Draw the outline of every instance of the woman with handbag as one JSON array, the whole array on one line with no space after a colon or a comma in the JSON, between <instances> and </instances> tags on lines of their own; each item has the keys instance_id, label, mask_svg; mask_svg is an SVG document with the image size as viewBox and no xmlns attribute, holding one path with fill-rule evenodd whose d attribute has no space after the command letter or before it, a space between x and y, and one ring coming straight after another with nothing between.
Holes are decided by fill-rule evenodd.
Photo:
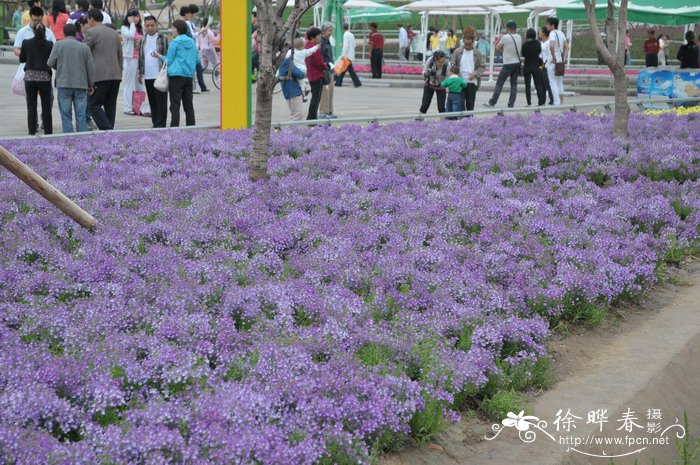
<instances>
[{"instance_id":1,"label":"woman with handbag","mask_svg":"<svg viewBox=\"0 0 700 465\"><path fill-rule=\"evenodd\" d=\"M534 28L529 28L526 33L526 40L521 50L524 61L523 69L523 73L525 84L525 90L527 106L531 106L531 81L534 81L537 97L537 103L539 107L546 103L546 95L540 69L542 64L541 51L541 45L537 38L537 34Z\"/></svg>"},{"instance_id":2,"label":"woman with handbag","mask_svg":"<svg viewBox=\"0 0 700 465\"><path fill-rule=\"evenodd\" d=\"M311 89L311 99L307 116L307 120L314 120L318 119L318 110L320 105L322 92L326 79L330 82L330 76L328 67L324 60L320 49L306 58L307 74ZM310 49L320 44L322 31L318 28L312 26L306 33L307 43L304 49Z\"/></svg>"},{"instance_id":3,"label":"woman with handbag","mask_svg":"<svg viewBox=\"0 0 700 465\"><path fill-rule=\"evenodd\" d=\"M24 80L28 113L28 129L29 135L35 135L37 131L37 93L41 98L42 111L41 116L45 134L52 134L52 70L47 64L54 44L46 38L46 27L40 22L34 28L34 37L23 41L21 47L19 59L20 63L25 63L25 71Z\"/></svg>"},{"instance_id":4,"label":"woman with handbag","mask_svg":"<svg viewBox=\"0 0 700 465\"><path fill-rule=\"evenodd\" d=\"M433 96L436 95L437 99L438 112L442 113L446 111L446 90L439 85L447 78L447 73L449 65L445 52L441 51L437 51L426 63L423 69L423 76L425 80L422 102L420 109L420 114L426 114L432 102Z\"/></svg>"},{"instance_id":5,"label":"woman with handbag","mask_svg":"<svg viewBox=\"0 0 700 465\"><path fill-rule=\"evenodd\" d=\"M129 11L123 22L121 29L123 61L123 79L124 105L124 114L131 115L140 114L140 108L134 108L134 101L136 100L139 106L143 101L145 97L145 89L142 83L138 82L138 66L140 59L139 51L141 42L143 37L143 29L140 14L138 10L134 9ZM139 95L135 100L134 94Z\"/></svg>"}]
</instances>

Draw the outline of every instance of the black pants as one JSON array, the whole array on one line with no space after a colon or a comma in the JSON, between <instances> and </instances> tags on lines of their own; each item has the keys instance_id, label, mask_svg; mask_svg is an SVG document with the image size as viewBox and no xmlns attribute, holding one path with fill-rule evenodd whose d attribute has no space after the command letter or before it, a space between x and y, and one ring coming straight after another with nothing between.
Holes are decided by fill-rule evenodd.
<instances>
[{"instance_id":1,"label":"black pants","mask_svg":"<svg viewBox=\"0 0 700 465\"><path fill-rule=\"evenodd\" d=\"M406 48L404 56L407 62L408 60L409 62L410 53L410 46Z\"/></svg>"},{"instance_id":2,"label":"black pants","mask_svg":"<svg viewBox=\"0 0 700 465\"><path fill-rule=\"evenodd\" d=\"M470 111L474 110L475 103L477 90L477 85L473 83L468 83L467 88L463 91L465 104L466 108L466 111Z\"/></svg>"},{"instance_id":3,"label":"black pants","mask_svg":"<svg viewBox=\"0 0 700 465\"><path fill-rule=\"evenodd\" d=\"M355 87L361 86L362 84L357 74L354 69L352 62L348 67L345 72L340 75L336 77L335 86L342 86L343 79L346 73L349 73Z\"/></svg>"},{"instance_id":4,"label":"black pants","mask_svg":"<svg viewBox=\"0 0 700 465\"><path fill-rule=\"evenodd\" d=\"M521 65L519 64L505 64L500 71L493 94L489 102L490 106L495 106L500 96L505 81L510 78L510 93L508 107L512 107L514 106L517 94L517 82Z\"/></svg>"},{"instance_id":5,"label":"black pants","mask_svg":"<svg viewBox=\"0 0 700 465\"><path fill-rule=\"evenodd\" d=\"M540 74L545 92L546 92L545 101L548 95L550 105L553 105L553 95L549 81L548 73L546 67L540 68Z\"/></svg>"},{"instance_id":6,"label":"black pants","mask_svg":"<svg viewBox=\"0 0 700 465\"><path fill-rule=\"evenodd\" d=\"M658 55L656 54L648 54L645 56L646 62L646 67L658 67Z\"/></svg>"},{"instance_id":7,"label":"black pants","mask_svg":"<svg viewBox=\"0 0 700 465\"><path fill-rule=\"evenodd\" d=\"M171 118L171 127L179 127L180 123L180 110L181 102L184 109L186 117L186 126L195 126L195 114L193 104L193 79L189 77L179 76L169 76L169 90Z\"/></svg>"},{"instance_id":8,"label":"black pants","mask_svg":"<svg viewBox=\"0 0 700 465\"><path fill-rule=\"evenodd\" d=\"M157 90L154 86L155 79L151 80L144 80L145 85L151 110L151 115L152 123L154 128L163 128L167 126L167 111L168 93Z\"/></svg>"},{"instance_id":9,"label":"black pants","mask_svg":"<svg viewBox=\"0 0 700 465\"><path fill-rule=\"evenodd\" d=\"M419 111L423 114L427 113L428 110L432 102L433 96L435 94L437 94L437 100L438 112L442 113L446 111L446 102L447 94L446 89L437 90L425 85L423 94L422 103Z\"/></svg>"},{"instance_id":10,"label":"black pants","mask_svg":"<svg viewBox=\"0 0 700 465\"><path fill-rule=\"evenodd\" d=\"M120 81L116 80L99 81L94 84L94 91L93 95L89 97L89 108L91 116L100 130L110 130L114 129L116 115L117 101L119 94Z\"/></svg>"},{"instance_id":11,"label":"black pants","mask_svg":"<svg viewBox=\"0 0 700 465\"><path fill-rule=\"evenodd\" d=\"M51 81L25 81L26 98L28 114L27 120L28 124L28 131L30 135L35 135L37 131L37 97L40 96L41 100L42 113L41 116L45 134L52 134L52 86Z\"/></svg>"},{"instance_id":12,"label":"black pants","mask_svg":"<svg viewBox=\"0 0 700 465\"><path fill-rule=\"evenodd\" d=\"M321 95L324 87L323 79L320 79L310 82L311 92L312 96L310 102L307 116L307 120L313 120L318 119L318 111L321 99Z\"/></svg>"},{"instance_id":13,"label":"black pants","mask_svg":"<svg viewBox=\"0 0 700 465\"><path fill-rule=\"evenodd\" d=\"M204 80L203 73L203 68L201 65L201 63L197 63L196 68L196 75L199 85L201 91L206 91L207 87Z\"/></svg>"},{"instance_id":14,"label":"black pants","mask_svg":"<svg viewBox=\"0 0 700 465\"><path fill-rule=\"evenodd\" d=\"M542 81L542 75L538 64L531 66L526 66L523 68L523 72L525 84L525 91L527 104L531 106L531 80L534 81L534 84L537 95L538 105L541 106L546 103L546 96L543 82Z\"/></svg>"},{"instance_id":15,"label":"black pants","mask_svg":"<svg viewBox=\"0 0 700 465\"><path fill-rule=\"evenodd\" d=\"M382 75L383 49L374 48L371 52L371 64L372 78L381 79Z\"/></svg>"}]
</instances>

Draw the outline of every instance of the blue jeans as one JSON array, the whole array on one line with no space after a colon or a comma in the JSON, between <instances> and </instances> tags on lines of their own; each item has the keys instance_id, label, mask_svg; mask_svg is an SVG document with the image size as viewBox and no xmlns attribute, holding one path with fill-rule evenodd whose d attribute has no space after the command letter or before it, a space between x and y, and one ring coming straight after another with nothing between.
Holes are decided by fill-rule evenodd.
<instances>
[{"instance_id":1,"label":"blue jeans","mask_svg":"<svg viewBox=\"0 0 700 465\"><path fill-rule=\"evenodd\" d=\"M464 111L464 95L462 92L458 93L453 92L449 92L447 99L446 108L446 112L459 112ZM447 119L454 120L458 119L455 117L451 117Z\"/></svg>"},{"instance_id":2,"label":"blue jeans","mask_svg":"<svg viewBox=\"0 0 700 465\"><path fill-rule=\"evenodd\" d=\"M77 132L85 132L88 130L87 125L87 118L86 114L88 102L88 97L85 89L69 88L58 88L58 105L61 117L63 133L74 133L72 113L73 107L75 110Z\"/></svg>"}]
</instances>

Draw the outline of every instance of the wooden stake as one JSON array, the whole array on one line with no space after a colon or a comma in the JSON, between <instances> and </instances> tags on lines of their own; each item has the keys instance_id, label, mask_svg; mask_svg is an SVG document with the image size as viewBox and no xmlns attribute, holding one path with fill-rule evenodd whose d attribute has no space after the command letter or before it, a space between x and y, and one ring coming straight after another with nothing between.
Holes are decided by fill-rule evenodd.
<instances>
[{"instance_id":1,"label":"wooden stake","mask_svg":"<svg viewBox=\"0 0 700 465\"><path fill-rule=\"evenodd\" d=\"M93 217L78 206L62 193L40 176L28 167L4 148L0 146L0 164L59 209L85 229L92 230L96 229L97 221Z\"/></svg>"}]
</instances>

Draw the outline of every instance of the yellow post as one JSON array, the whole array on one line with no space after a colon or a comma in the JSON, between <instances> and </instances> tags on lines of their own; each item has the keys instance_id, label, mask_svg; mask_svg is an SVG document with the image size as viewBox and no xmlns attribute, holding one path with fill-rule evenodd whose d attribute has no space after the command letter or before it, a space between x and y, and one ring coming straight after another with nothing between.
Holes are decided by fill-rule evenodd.
<instances>
[{"instance_id":1,"label":"yellow post","mask_svg":"<svg viewBox=\"0 0 700 465\"><path fill-rule=\"evenodd\" d=\"M221 130L251 128L251 56L250 52L251 42L251 9L249 0L224 0L220 1L221 9L221 99Z\"/></svg>"}]
</instances>

